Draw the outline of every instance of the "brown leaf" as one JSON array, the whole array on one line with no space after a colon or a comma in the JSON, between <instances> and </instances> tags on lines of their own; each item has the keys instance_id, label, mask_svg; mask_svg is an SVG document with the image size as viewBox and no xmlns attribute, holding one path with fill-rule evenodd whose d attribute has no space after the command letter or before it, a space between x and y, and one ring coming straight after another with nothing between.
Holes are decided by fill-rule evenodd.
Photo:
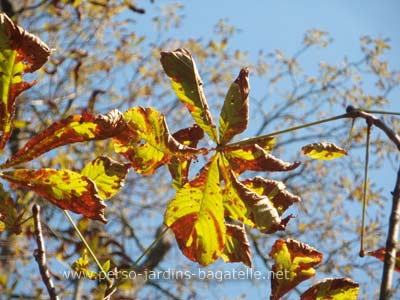
<instances>
[{"instance_id":1,"label":"brown leaf","mask_svg":"<svg viewBox=\"0 0 400 300\"><path fill-rule=\"evenodd\" d=\"M221 257L227 262L241 262L251 269L252 266L251 251L249 242L248 241L246 232L244 226L235 225L231 224L226 224L226 237L224 251Z\"/></svg>"},{"instance_id":2,"label":"brown leaf","mask_svg":"<svg viewBox=\"0 0 400 300\"><path fill-rule=\"evenodd\" d=\"M300 296L302 300L357 300L359 292L359 284L348 278L326 278L328 279L321 280L317 282Z\"/></svg>"}]
</instances>

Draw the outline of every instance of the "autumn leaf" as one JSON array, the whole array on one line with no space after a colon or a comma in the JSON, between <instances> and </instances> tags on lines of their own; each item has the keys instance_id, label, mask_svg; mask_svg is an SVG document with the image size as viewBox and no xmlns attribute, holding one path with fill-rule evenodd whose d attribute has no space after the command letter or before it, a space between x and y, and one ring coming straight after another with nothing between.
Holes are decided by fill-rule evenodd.
<instances>
[{"instance_id":1,"label":"autumn leaf","mask_svg":"<svg viewBox=\"0 0 400 300\"><path fill-rule=\"evenodd\" d=\"M378 259L383 262L384 262L386 250L385 248L382 248L377 250L368 252L367 255L372 256ZM398 251L396 252L395 265L395 271L400 272L400 251Z\"/></svg>"},{"instance_id":2,"label":"autumn leaf","mask_svg":"<svg viewBox=\"0 0 400 300\"><path fill-rule=\"evenodd\" d=\"M0 117L0 152L2 151L11 135L13 126L12 122L15 110L15 100L18 95L35 84L35 82L29 83L23 81L22 76L25 73L33 72L42 66L47 60L52 50L35 36L27 32L22 28L18 26L4 13L0 13L0 92L1 96Z\"/></svg>"},{"instance_id":3,"label":"autumn leaf","mask_svg":"<svg viewBox=\"0 0 400 300\"><path fill-rule=\"evenodd\" d=\"M89 264L89 260L88 255L86 249L84 249L82 255L72 264L71 268L75 271L79 273L79 275L91 280L95 280L99 278L99 274L89 269L88 268Z\"/></svg>"},{"instance_id":4,"label":"autumn leaf","mask_svg":"<svg viewBox=\"0 0 400 300\"><path fill-rule=\"evenodd\" d=\"M58 170L45 168L40 170L18 169L0 173L0 177L14 184L33 191L62 209L71 211L85 216L92 219L99 220L105 223L107 222L104 216L104 211L105 205L98 193L96 186L92 180L78 173L73 172L69 170Z\"/></svg>"},{"instance_id":5,"label":"autumn leaf","mask_svg":"<svg viewBox=\"0 0 400 300\"><path fill-rule=\"evenodd\" d=\"M161 63L166 74L171 80L172 86L178 98L187 108L195 121L210 137L214 142L218 143L217 131L210 112L203 89L203 84L193 59L189 51L183 48L182 48L169 52L161 52Z\"/></svg>"},{"instance_id":6,"label":"autumn leaf","mask_svg":"<svg viewBox=\"0 0 400 300\"><path fill-rule=\"evenodd\" d=\"M169 132L168 126L165 121L164 116L155 109L151 108L133 107L126 111L124 115L127 125L127 129L113 139L115 151L127 158L138 173L145 175L153 174L157 168L169 162L174 155L184 160L194 157L195 155L203 152L203 149L195 149L181 144L175 140Z\"/></svg>"},{"instance_id":7,"label":"autumn leaf","mask_svg":"<svg viewBox=\"0 0 400 300\"><path fill-rule=\"evenodd\" d=\"M302 150L304 154L311 158L321 160L329 160L339 158L348 154L346 150L339 147L332 143L326 142L321 142L319 143L313 143L302 147Z\"/></svg>"},{"instance_id":8,"label":"autumn leaf","mask_svg":"<svg viewBox=\"0 0 400 300\"><path fill-rule=\"evenodd\" d=\"M95 184L98 190L99 196L104 200L113 197L123 187L126 176L130 167L130 164L122 164L108 157L104 156L100 156L85 166L81 172L81 175L85 176L91 179Z\"/></svg>"},{"instance_id":9,"label":"autumn leaf","mask_svg":"<svg viewBox=\"0 0 400 300\"><path fill-rule=\"evenodd\" d=\"M228 160L231 166L235 173L240 174L245 171L288 171L292 170L296 168L300 165L300 162L296 161L292 163L285 162L277 158L270 154L261 146L257 144L251 144L249 145L241 145L230 147L224 148L223 152L225 156ZM263 146L269 147L268 142Z\"/></svg>"},{"instance_id":10,"label":"autumn leaf","mask_svg":"<svg viewBox=\"0 0 400 300\"><path fill-rule=\"evenodd\" d=\"M271 287L272 291L271 296L271 300L278 300L285 294L303 281L315 276L316 271L313 267L322 261L322 254L314 248L308 245L292 239L288 239L285 241L280 239L275 242L269 255L274 260L274 264L272 267L272 274L274 274L271 279Z\"/></svg>"},{"instance_id":11,"label":"autumn leaf","mask_svg":"<svg viewBox=\"0 0 400 300\"><path fill-rule=\"evenodd\" d=\"M21 228L19 224L21 221L23 213L18 214L18 213L15 207L15 204L10 194L3 189L3 186L0 182L0 232L5 231L11 232L16 234L20 234L22 232Z\"/></svg>"},{"instance_id":12,"label":"autumn leaf","mask_svg":"<svg viewBox=\"0 0 400 300\"><path fill-rule=\"evenodd\" d=\"M357 300L359 292L359 284L348 278L329 278L317 282L310 288L301 295L301 300Z\"/></svg>"},{"instance_id":13,"label":"autumn leaf","mask_svg":"<svg viewBox=\"0 0 400 300\"><path fill-rule=\"evenodd\" d=\"M217 158L214 156L209 164L203 168L199 174L194 180L187 183L177 191L175 196L166 209L164 217L165 224L173 230L179 246L184 255L191 260L198 262L202 265L208 265L218 259L223 252L226 232L224 221L224 215Z\"/></svg>"},{"instance_id":14,"label":"autumn leaf","mask_svg":"<svg viewBox=\"0 0 400 300\"><path fill-rule=\"evenodd\" d=\"M172 184L175 189L181 188L184 184L188 182L189 169L191 161L191 158L183 159L179 157L173 156L168 164L168 168L170 172L173 179L173 183ZM196 124L191 127L185 128L180 130L176 132L172 135L178 142L184 145L188 146L192 148L196 148L198 143L204 136L204 131Z\"/></svg>"},{"instance_id":15,"label":"autumn leaf","mask_svg":"<svg viewBox=\"0 0 400 300\"><path fill-rule=\"evenodd\" d=\"M244 131L248 127L249 105L249 78L248 80L249 72L247 68L241 70L236 80L231 85L227 93L223 106L221 110L219 124L220 144L223 145L227 143L236 135Z\"/></svg>"},{"instance_id":16,"label":"autumn leaf","mask_svg":"<svg viewBox=\"0 0 400 300\"><path fill-rule=\"evenodd\" d=\"M221 255L225 262L241 262L250 268L252 267L251 252L250 245L248 241L246 232L244 226L235 225L231 224L226 224L226 235L224 251Z\"/></svg>"},{"instance_id":17,"label":"autumn leaf","mask_svg":"<svg viewBox=\"0 0 400 300\"><path fill-rule=\"evenodd\" d=\"M51 126L32 138L13 156L3 164L0 168L8 168L31 160L55 148L65 145L73 143L95 140L101 140L109 138L119 134L125 129L126 125L122 114L117 110L113 110L105 115L97 115L89 114L85 112L81 115L74 115L60 121L53 123Z\"/></svg>"}]
</instances>

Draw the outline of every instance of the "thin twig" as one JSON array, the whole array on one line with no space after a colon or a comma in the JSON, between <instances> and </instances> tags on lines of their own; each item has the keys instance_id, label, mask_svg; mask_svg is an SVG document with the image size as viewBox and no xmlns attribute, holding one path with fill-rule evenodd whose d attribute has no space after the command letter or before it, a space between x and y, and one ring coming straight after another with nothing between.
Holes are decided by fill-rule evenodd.
<instances>
[{"instance_id":1,"label":"thin twig","mask_svg":"<svg viewBox=\"0 0 400 300\"><path fill-rule=\"evenodd\" d=\"M60 300L56 293L54 285L50 276L50 273L47 265L46 254L40 217L40 206L34 203L32 210L34 221L35 233L38 249L35 249L33 254L37 263L38 263L39 268L42 279L47 289L49 296L51 300Z\"/></svg>"}]
</instances>

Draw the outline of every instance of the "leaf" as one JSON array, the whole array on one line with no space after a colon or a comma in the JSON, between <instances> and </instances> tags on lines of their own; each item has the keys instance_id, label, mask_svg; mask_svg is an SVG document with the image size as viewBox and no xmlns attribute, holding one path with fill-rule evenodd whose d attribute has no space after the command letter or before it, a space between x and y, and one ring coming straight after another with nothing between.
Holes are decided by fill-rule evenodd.
<instances>
[{"instance_id":1,"label":"leaf","mask_svg":"<svg viewBox=\"0 0 400 300\"><path fill-rule=\"evenodd\" d=\"M205 166L194 180L187 183L177 191L176 195L167 207L164 217L165 224L173 230L179 246L184 255L191 260L198 262L202 265L206 266L218 259L223 252L226 232L224 221L224 215L218 167L216 156L214 156L209 164Z\"/></svg>"},{"instance_id":2,"label":"leaf","mask_svg":"<svg viewBox=\"0 0 400 300\"><path fill-rule=\"evenodd\" d=\"M173 179L173 183L172 184L175 189L181 188L184 184L188 182L189 166L190 168L191 158L185 160L175 156L171 158L168 168ZM192 148L196 148L198 143L204 136L204 131L196 124L191 127L179 130L172 135L178 142L184 145L188 146Z\"/></svg>"},{"instance_id":3,"label":"leaf","mask_svg":"<svg viewBox=\"0 0 400 300\"><path fill-rule=\"evenodd\" d=\"M280 239L275 242L269 255L275 262L272 268L272 274L274 274L271 279L271 300L278 300L285 294L303 281L315 276L316 271L313 267L321 262L323 255L314 248L308 245L292 239L288 239L285 241Z\"/></svg>"},{"instance_id":4,"label":"leaf","mask_svg":"<svg viewBox=\"0 0 400 300\"><path fill-rule=\"evenodd\" d=\"M227 93L223 106L221 110L219 124L220 144L223 145L227 143L236 135L244 131L248 127L249 105L249 72L247 68L241 70L236 80L231 85Z\"/></svg>"},{"instance_id":5,"label":"leaf","mask_svg":"<svg viewBox=\"0 0 400 300\"><path fill-rule=\"evenodd\" d=\"M289 171L297 168L300 164L299 160L292 163L285 162L273 156L267 152L264 148L257 144L249 144L251 145L239 146L241 145L230 147L224 148L223 152L228 160L232 168L236 174L240 174L245 171ZM267 142L264 147L269 147Z\"/></svg>"},{"instance_id":6,"label":"leaf","mask_svg":"<svg viewBox=\"0 0 400 300\"><path fill-rule=\"evenodd\" d=\"M285 212L287 208L291 206L293 203L300 202L301 198L287 191L284 183L280 181L277 181L256 176L255 178L246 180L243 181L243 184L253 191L261 195L267 196L277 210L280 216Z\"/></svg>"},{"instance_id":7,"label":"leaf","mask_svg":"<svg viewBox=\"0 0 400 300\"><path fill-rule=\"evenodd\" d=\"M51 126L32 138L13 156L4 164L0 166L0 168L8 168L31 160L55 148L65 145L73 143L95 140L101 140L109 138L119 134L127 127L122 114L117 110L113 110L105 115L95 115L84 112L82 115L74 115L60 121L53 123Z\"/></svg>"},{"instance_id":8,"label":"leaf","mask_svg":"<svg viewBox=\"0 0 400 300\"><path fill-rule=\"evenodd\" d=\"M0 111L0 153L2 151L11 135L13 126L12 121L14 116L15 106L15 99L20 93L34 85L35 82L29 83L22 80L23 73L33 72L42 66L47 60L52 50L36 37L15 24L6 14L1 12L0 15L0 92L1 96Z\"/></svg>"},{"instance_id":9,"label":"leaf","mask_svg":"<svg viewBox=\"0 0 400 300\"><path fill-rule=\"evenodd\" d=\"M92 219L101 221L105 223L107 222L104 216L104 211L105 205L98 193L96 186L92 180L78 173L68 170L58 170L46 168L38 170L18 169L0 173L1 177L12 183L35 192L62 209L71 211L85 216Z\"/></svg>"},{"instance_id":10,"label":"leaf","mask_svg":"<svg viewBox=\"0 0 400 300\"><path fill-rule=\"evenodd\" d=\"M79 273L79 275L91 280L95 280L99 278L99 274L89 269L88 270L89 262L89 261L86 249L84 249L82 255L72 264L71 268L75 271Z\"/></svg>"},{"instance_id":11,"label":"leaf","mask_svg":"<svg viewBox=\"0 0 400 300\"><path fill-rule=\"evenodd\" d=\"M133 107L126 111L124 115L127 125L127 129L121 134L113 139L115 151L127 158L138 173L145 175L153 174L158 167L169 162L173 156L177 157L184 160L194 157L195 155L203 152L203 149L195 149L179 143L171 136L163 115L156 110L152 108Z\"/></svg>"},{"instance_id":12,"label":"leaf","mask_svg":"<svg viewBox=\"0 0 400 300\"><path fill-rule=\"evenodd\" d=\"M15 207L15 204L10 194L3 189L3 186L0 182L0 233L3 231L8 231L19 235L22 231L20 225L21 220L24 213L18 214L18 213Z\"/></svg>"},{"instance_id":13,"label":"leaf","mask_svg":"<svg viewBox=\"0 0 400 300\"><path fill-rule=\"evenodd\" d=\"M226 237L224 251L222 257L225 262L241 262L250 268L252 267L251 252L250 245L248 241L245 229L243 226L241 226L230 224L226 224Z\"/></svg>"},{"instance_id":14,"label":"leaf","mask_svg":"<svg viewBox=\"0 0 400 300\"><path fill-rule=\"evenodd\" d=\"M357 300L359 292L359 284L348 278L327 278L316 283L310 288L301 295L301 300Z\"/></svg>"},{"instance_id":15,"label":"leaf","mask_svg":"<svg viewBox=\"0 0 400 300\"><path fill-rule=\"evenodd\" d=\"M98 190L99 196L104 200L113 197L123 187L126 176L130 167L130 164L122 164L108 157L104 156L100 156L85 166L83 170L81 171L81 175L85 176L91 179L95 184Z\"/></svg>"},{"instance_id":16,"label":"leaf","mask_svg":"<svg viewBox=\"0 0 400 300\"><path fill-rule=\"evenodd\" d=\"M190 53L187 49L182 48L169 52L161 52L161 63L166 74L171 80L172 86L178 98L187 108L195 121L210 137L214 142L218 143L217 131L210 112L203 90L203 84L193 59Z\"/></svg>"},{"instance_id":17,"label":"leaf","mask_svg":"<svg viewBox=\"0 0 400 300\"><path fill-rule=\"evenodd\" d=\"M347 155L347 151L346 150L339 147L332 143L325 142L322 142L318 143L313 143L302 147L302 150L304 154L311 158L321 160L329 160L339 158L345 155Z\"/></svg>"},{"instance_id":18,"label":"leaf","mask_svg":"<svg viewBox=\"0 0 400 300\"><path fill-rule=\"evenodd\" d=\"M367 255L372 256L378 259L383 262L384 262L386 250L385 248L382 248L377 250L368 252ZM395 264L395 271L400 272L400 252L398 249L396 253Z\"/></svg>"}]
</instances>

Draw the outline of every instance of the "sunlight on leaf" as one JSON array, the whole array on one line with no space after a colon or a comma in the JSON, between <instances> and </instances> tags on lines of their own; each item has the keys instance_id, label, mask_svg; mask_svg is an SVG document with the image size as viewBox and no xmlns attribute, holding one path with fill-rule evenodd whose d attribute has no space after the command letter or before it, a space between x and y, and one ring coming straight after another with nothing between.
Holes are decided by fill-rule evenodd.
<instances>
[{"instance_id":1,"label":"sunlight on leaf","mask_svg":"<svg viewBox=\"0 0 400 300\"><path fill-rule=\"evenodd\" d=\"M104 115L93 115L84 112L82 115L74 115L60 121L54 123L49 127L29 140L21 149L4 164L0 166L2 168L8 168L31 160L55 148L68 144L93 140L101 140L109 138L118 134L125 129L126 125L122 114L118 110L114 110Z\"/></svg>"},{"instance_id":2,"label":"sunlight on leaf","mask_svg":"<svg viewBox=\"0 0 400 300\"><path fill-rule=\"evenodd\" d=\"M355 282L348 278L329 278L317 282L310 288L301 295L301 300L357 300L359 292L359 284Z\"/></svg>"},{"instance_id":3,"label":"sunlight on leaf","mask_svg":"<svg viewBox=\"0 0 400 300\"><path fill-rule=\"evenodd\" d=\"M91 179L69 170L58 170L45 168L40 170L18 169L1 173L0 174L1 177L14 184L33 191L62 209L68 210L85 216L92 219L101 221L105 223L107 222L104 216L105 205L98 193L96 186Z\"/></svg>"},{"instance_id":4,"label":"sunlight on leaf","mask_svg":"<svg viewBox=\"0 0 400 300\"><path fill-rule=\"evenodd\" d=\"M302 147L302 150L304 154L311 158L321 160L330 160L342 157L343 156L347 155L347 151L346 150L339 147L334 144L326 142L322 142L318 143L313 143Z\"/></svg>"},{"instance_id":5,"label":"sunlight on leaf","mask_svg":"<svg viewBox=\"0 0 400 300\"><path fill-rule=\"evenodd\" d=\"M174 51L168 52L161 52L161 63L165 72L170 79L175 92L178 98L187 108L195 121L210 137L214 142L218 143L217 131L210 112L203 90L203 84L193 59L189 51L185 49L181 48Z\"/></svg>"},{"instance_id":6,"label":"sunlight on leaf","mask_svg":"<svg viewBox=\"0 0 400 300\"><path fill-rule=\"evenodd\" d=\"M164 216L165 224L173 230L179 246L184 255L190 259L198 262L202 265L206 266L218 259L223 252L226 232L224 221L224 215L217 158L214 156L209 164L201 170L200 174L192 181L185 184L182 188L177 191L176 195L167 208Z\"/></svg>"},{"instance_id":7,"label":"sunlight on leaf","mask_svg":"<svg viewBox=\"0 0 400 300\"><path fill-rule=\"evenodd\" d=\"M241 262L245 265L250 268L252 267L251 252L250 245L248 241L246 232L244 226L240 226L231 224L226 224L226 237L224 251L222 257L225 262Z\"/></svg>"},{"instance_id":8,"label":"sunlight on leaf","mask_svg":"<svg viewBox=\"0 0 400 300\"><path fill-rule=\"evenodd\" d=\"M3 189L3 186L0 182L0 232L5 231L11 232L16 234L20 234L22 230L19 224L21 221L23 214L24 213L18 214L17 209L16 211L14 200L12 199L10 194Z\"/></svg>"},{"instance_id":9,"label":"sunlight on leaf","mask_svg":"<svg viewBox=\"0 0 400 300\"><path fill-rule=\"evenodd\" d=\"M108 157L104 156L100 156L88 164L82 169L81 174L91 179L95 183L98 190L99 196L104 200L110 198L120 191L124 184L125 178L127 174L131 164L122 164Z\"/></svg>"},{"instance_id":10,"label":"sunlight on leaf","mask_svg":"<svg viewBox=\"0 0 400 300\"><path fill-rule=\"evenodd\" d=\"M285 294L303 281L315 276L316 271L313 267L322 261L322 254L314 248L308 245L292 239L288 239L285 241L280 239L275 242L269 255L275 262L272 267L272 271L274 275L271 279L271 287L272 291L271 296L271 300L278 300Z\"/></svg>"},{"instance_id":11,"label":"sunlight on leaf","mask_svg":"<svg viewBox=\"0 0 400 300\"><path fill-rule=\"evenodd\" d=\"M88 268L89 264L89 260L88 255L86 249L84 249L82 255L73 263L71 267L74 271L78 272L79 275L91 280L96 280L99 276L99 274L89 269Z\"/></svg>"}]
</instances>

